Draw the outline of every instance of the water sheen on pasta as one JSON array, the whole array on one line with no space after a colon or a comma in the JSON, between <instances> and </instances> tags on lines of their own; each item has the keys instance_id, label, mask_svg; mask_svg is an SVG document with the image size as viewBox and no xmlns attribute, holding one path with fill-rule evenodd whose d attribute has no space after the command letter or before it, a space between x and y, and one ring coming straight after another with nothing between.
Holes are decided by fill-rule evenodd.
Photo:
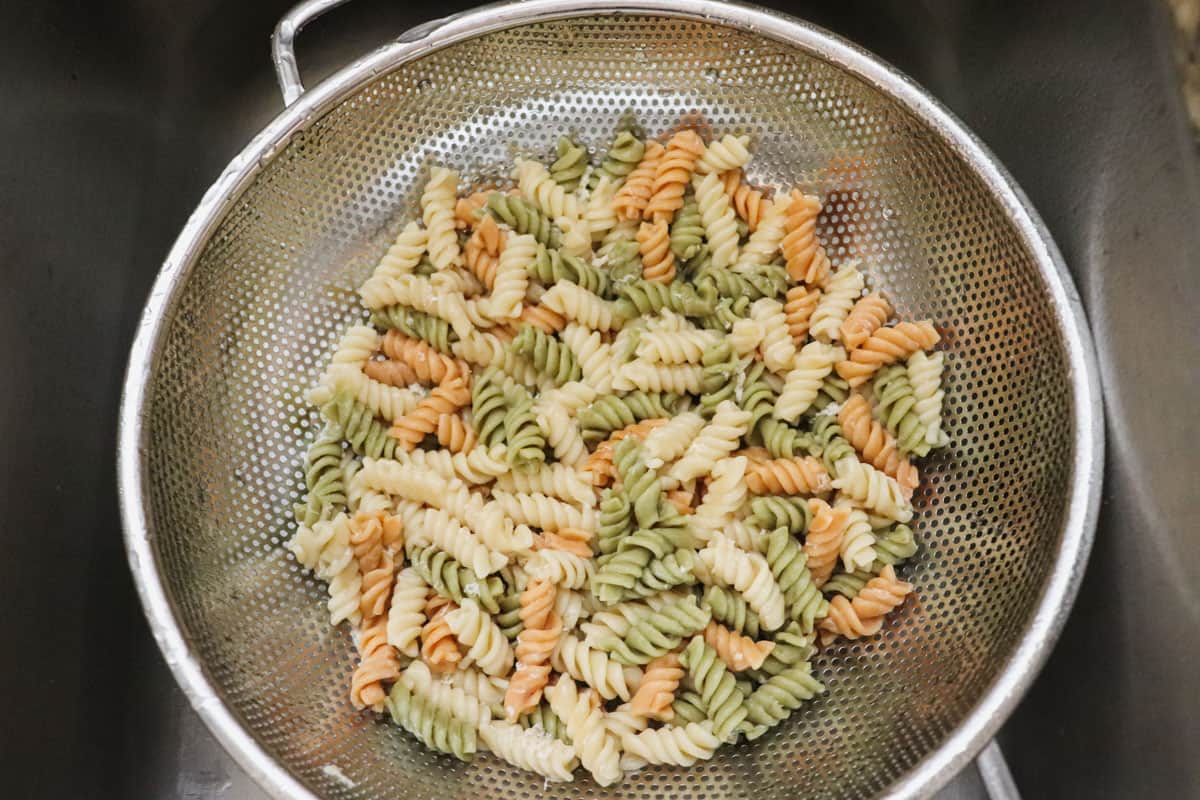
<instances>
[{"instance_id":1,"label":"water sheen on pasta","mask_svg":"<svg viewBox=\"0 0 1200 800\"><path fill-rule=\"evenodd\" d=\"M646 139L627 121L605 142L558 134L507 164L482 165L497 191L459 187L460 165L432 165L409 218L396 221L359 290L362 316L330 341L329 363L306 398L320 411L296 423L313 431L309 452L297 460L300 489L289 552L328 587L325 614L354 631L345 691L353 706L386 716L427 746L467 761L482 752L553 781L573 781L580 766L602 787L650 764L686 770L726 745L767 735L825 689L811 661L815 647L875 636L888 624L910 624L905 598L920 589L898 577L920 546L909 522L923 509L917 460L947 444L955 410L942 382L952 368L932 321L893 318L894 301L879 290L877 263L845 260L823 243L822 187L758 187L750 137L694 120ZM820 164L795 164L794 174L823 175Z\"/></svg>"}]
</instances>

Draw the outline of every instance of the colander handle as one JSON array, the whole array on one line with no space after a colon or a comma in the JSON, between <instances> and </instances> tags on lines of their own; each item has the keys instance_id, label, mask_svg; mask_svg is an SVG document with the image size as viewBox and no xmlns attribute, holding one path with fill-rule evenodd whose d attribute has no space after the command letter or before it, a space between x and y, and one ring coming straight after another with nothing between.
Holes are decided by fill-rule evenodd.
<instances>
[{"instance_id":1,"label":"colander handle","mask_svg":"<svg viewBox=\"0 0 1200 800\"><path fill-rule=\"evenodd\" d=\"M305 25L329 11L349 1L347 0L303 0L288 11L279 21L272 37L272 58L285 106L291 106L305 91L301 78L295 52L295 40ZM396 40L403 42L412 42L423 38L461 14L455 14L420 24L401 34Z\"/></svg>"}]
</instances>

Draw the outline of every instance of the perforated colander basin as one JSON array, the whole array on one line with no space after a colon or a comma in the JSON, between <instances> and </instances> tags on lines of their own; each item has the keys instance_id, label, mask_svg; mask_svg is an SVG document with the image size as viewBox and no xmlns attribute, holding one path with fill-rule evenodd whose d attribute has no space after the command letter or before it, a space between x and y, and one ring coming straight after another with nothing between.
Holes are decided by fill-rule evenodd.
<instances>
[{"instance_id":1,"label":"perforated colander basin","mask_svg":"<svg viewBox=\"0 0 1200 800\"><path fill-rule=\"evenodd\" d=\"M1053 642L1071 601L1091 543L1103 446L1094 360L1079 302L1046 232L990 156L933 101L885 65L822 31L766 12L714 3L624 2L619 13L595 3L538 1L475 11L431 32L384 47L306 94L255 140L212 188L173 249L151 297L130 359L120 437L122 503L131 563L154 631L174 672L207 723L252 775L277 795L358 798L693 797L754 799L907 796L932 791L974 755L1012 708ZM350 707L347 681L356 659L347 630L329 628L324 589L281 547L292 532L291 505L302 491L302 454L319 421L303 400L347 324L362 317L354 292L415 207L418 190L432 161L459 168L466 182L495 176L516 150L546 153L560 133L571 132L596 152L630 110L651 134L677 125L682 115L755 140L752 182L807 188L827 198L818 230L835 262L858 256L902 317L936 320L947 355L945 427L953 444L925 462L914 525L922 550L903 570L917 595L879 637L829 648L813 664L829 691L758 742L724 747L694 769L648 768L605 791L581 775L574 784L550 785L484 754L468 765L436 755L396 728Z\"/></svg>"}]
</instances>

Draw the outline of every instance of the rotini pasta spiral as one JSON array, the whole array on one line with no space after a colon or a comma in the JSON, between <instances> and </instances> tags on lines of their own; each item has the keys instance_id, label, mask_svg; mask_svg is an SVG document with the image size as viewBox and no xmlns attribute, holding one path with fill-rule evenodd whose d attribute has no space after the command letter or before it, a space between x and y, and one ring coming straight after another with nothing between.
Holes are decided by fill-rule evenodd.
<instances>
[{"instance_id":1,"label":"rotini pasta spiral","mask_svg":"<svg viewBox=\"0 0 1200 800\"><path fill-rule=\"evenodd\" d=\"M592 647L569 633L561 638L551 656L551 664L556 671L587 684L606 700L618 698L624 701L630 699L632 691L640 680L640 671L630 668L625 668L611 659L605 651ZM638 679L630 685L630 676Z\"/></svg>"},{"instance_id":2,"label":"rotini pasta spiral","mask_svg":"<svg viewBox=\"0 0 1200 800\"><path fill-rule=\"evenodd\" d=\"M669 223L683 203L683 195L697 161L704 154L705 145L696 132L686 128L674 134L669 141L662 159L658 162L653 181L653 190L643 213L645 219L658 223Z\"/></svg>"},{"instance_id":3,"label":"rotini pasta spiral","mask_svg":"<svg viewBox=\"0 0 1200 800\"><path fill-rule=\"evenodd\" d=\"M428 748L450 754L464 761L470 760L477 750L476 727L454 717L446 711L435 708L429 700L413 692L404 681L397 681L392 687L387 700L387 708L394 722L413 735Z\"/></svg>"},{"instance_id":4,"label":"rotini pasta spiral","mask_svg":"<svg viewBox=\"0 0 1200 800\"><path fill-rule=\"evenodd\" d=\"M652 418L670 417L674 412L678 399L672 395L638 392L631 392L619 397L610 395L602 397L579 411L578 420L583 432L584 442L595 442L606 438L612 431L642 420Z\"/></svg>"},{"instance_id":5,"label":"rotini pasta spiral","mask_svg":"<svg viewBox=\"0 0 1200 800\"><path fill-rule=\"evenodd\" d=\"M620 765L620 740L604 725L604 713L594 692L590 690L579 692L572 678L564 676L545 692L552 709L565 723L569 735L583 767L589 771L600 786L607 786L619 781L623 774Z\"/></svg>"},{"instance_id":6,"label":"rotini pasta spiral","mask_svg":"<svg viewBox=\"0 0 1200 800\"><path fill-rule=\"evenodd\" d=\"M697 365L687 364L658 364L639 359L626 364L617 371L612 382L612 388L617 391L640 390L646 392L664 392L679 395L687 393L696 393L700 391L703 368Z\"/></svg>"},{"instance_id":7,"label":"rotini pasta spiral","mask_svg":"<svg viewBox=\"0 0 1200 800\"><path fill-rule=\"evenodd\" d=\"M874 546L875 538L866 514L860 509L852 509L848 516L845 531L840 544L840 551L843 563L848 571L868 568L875 560L876 554Z\"/></svg>"},{"instance_id":8,"label":"rotini pasta spiral","mask_svg":"<svg viewBox=\"0 0 1200 800\"><path fill-rule=\"evenodd\" d=\"M948 438L942 428L942 408L945 394L941 387L944 364L944 353L936 352L930 355L918 350L910 356L907 362L907 370L916 400L914 409L921 424L926 429L926 442L932 447L941 447L948 443Z\"/></svg>"},{"instance_id":9,"label":"rotini pasta spiral","mask_svg":"<svg viewBox=\"0 0 1200 800\"><path fill-rule=\"evenodd\" d=\"M881 572L879 576L872 578L852 601L840 595L831 599L828 616L819 624L823 641L828 641L839 636L849 639L856 639L872 636L878 633L887 614L903 603L904 599L913 589L912 585L898 579L892 566L888 565Z\"/></svg>"},{"instance_id":10,"label":"rotini pasta spiral","mask_svg":"<svg viewBox=\"0 0 1200 800\"><path fill-rule=\"evenodd\" d=\"M838 412L837 419L846 438L862 455L864 460L896 479L907 496L911 497L912 492L919 483L919 476L916 468L900 452L896 441L879 422L872 419L869 404L864 397L856 392L851 395Z\"/></svg>"},{"instance_id":11,"label":"rotini pasta spiral","mask_svg":"<svg viewBox=\"0 0 1200 800\"><path fill-rule=\"evenodd\" d=\"M751 156L748 147L750 137L727 134L720 139L713 141L707 146L703 155L696 164L696 173L702 175L713 173L723 173L744 167L750 160Z\"/></svg>"},{"instance_id":12,"label":"rotini pasta spiral","mask_svg":"<svg viewBox=\"0 0 1200 800\"><path fill-rule=\"evenodd\" d=\"M484 215L483 210L486 205L488 194L482 191L478 191L467 196L458 198L455 204L454 211L456 228L460 230L473 229Z\"/></svg>"},{"instance_id":13,"label":"rotini pasta spiral","mask_svg":"<svg viewBox=\"0 0 1200 800\"><path fill-rule=\"evenodd\" d=\"M750 499L749 507L752 518L763 528L771 530L782 527L795 536L803 535L808 529L811 516L807 499L795 497L761 496Z\"/></svg>"},{"instance_id":14,"label":"rotini pasta spiral","mask_svg":"<svg viewBox=\"0 0 1200 800\"><path fill-rule=\"evenodd\" d=\"M619 186L606 176L601 178L592 190L588 197L584 213L584 222L589 233L593 244L603 242L610 232L617 228L619 221L613 203Z\"/></svg>"},{"instance_id":15,"label":"rotini pasta spiral","mask_svg":"<svg viewBox=\"0 0 1200 800\"><path fill-rule=\"evenodd\" d=\"M342 440L344 434L338 425L327 422L307 451L305 462L305 484L307 492L304 503L296 506L296 520L309 528L319 520L332 518L347 503L346 486L342 471L343 453Z\"/></svg>"},{"instance_id":16,"label":"rotini pasta spiral","mask_svg":"<svg viewBox=\"0 0 1200 800\"><path fill-rule=\"evenodd\" d=\"M707 241L713 269L722 269L730 266L737 260L738 250L738 236L735 212L718 176L714 174L709 174L700 179L693 180L697 206Z\"/></svg>"},{"instance_id":17,"label":"rotini pasta spiral","mask_svg":"<svg viewBox=\"0 0 1200 800\"><path fill-rule=\"evenodd\" d=\"M785 196L778 199L767 209L762 214L754 231L742 248L738 259L733 268L736 272L750 272L755 268L771 263L779 250L784 237L786 218L791 198Z\"/></svg>"},{"instance_id":18,"label":"rotini pasta spiral","mask_svg":"<svg viewBox=\"0 0 1200 800\"><path fill-rule=\"evenodd\" d=\"M704 245L705 230L699 208L695 199L687 199L670 226L670 248L675 257L686 261L696 255Z\"/></svg>"},{"instance_id":19,"label":"rotini pasta spiral","mask_svg":"<svg viewBox=\"0 0 1200 800\"><path fill-rule=\"evenodd\" d=\"M816 497L807 501L812 518L804 546L804 551L808 558L808 565L814 584L819 587L824 585L829 579L837 563L845 531L850 519L851 508L844 506L831 506Z\"/></svg>"},{"instance_id":20,"label":"rotini pasta spiral","mask_svg":"<svg viewBox=\"0 0 1200 800\"><path fill-rule=\"evenodd\" d=\"M773 413L774 418L795 424L817 398L822 382L844 357L844 351L839 347L815 341L805 345L794 357L791 369L786 373L784 383Z\"/></svg>"},{"instance_id":21,"label":"rotini pasta spiral","mask_svg":"<svg viewBox=\"0 0 1200 800\"><path fill-rule=\"evenodd\" d=\"M450 323L438 317L400 305L391 305L373 312L371 319L372 324L381 329L395 329L410 337L420 339L445 354L452 354L452 345L459 340L458 334L452 329Z\"/></svg>"},{"instance_id":22,"label":"rotini pasta spiral","mask_svg":"<svg viewBox=\"0 0 1200 800\"><path fill-rule=\"evenodd\" d=\"M321 413L326 420L341 429L345 438L350 444L354 452L362 456L376 458L382 457L393 458L397 450L397 441L389 435L388 429L378 422L369 408L356 400L348 392L338 392L329 402L322 406Z\"/></svg>"},{"instance_id":23,"label":"rotini pasta spiral","mask_svg":"<svg viewBox=\"0 0 1200 800\"><path fill-rule=\"evenodd\" d=\"M650 141L645 143L642 157L635 168L631 171L614 198L614 208L619 217L628 220L641 219L654 190L654 180L664 156L665 150L662 145L655 141Z\"/></svg>"},{"instance_id":24,"label":"rotini pasta spiral","mask_svg":"<svg viewBox=\"0 0 1200 800\"><path fill-rule=\"evenodd\" d=\"M445 619L458 641L467 649L465 657L469 663L477 664L482 671L490 675L505 675L511 670L513 663L513 651L501 630L483 610L475 598L465 598L458 609L446 614Z\"/></svg>"},{"instance_id":25,"label":"rotini pasta spiral","mask_svg":"<svg viewBox=\"0 0 1200 800\"><path fill-rule=\"evenodd\" d=\"M499 598L503 590L501 581L494 575L480 581L471 570L464 567L449 554L435 547L412 548L409 553L412 566L439 595L459 603L468 597L476 599L483 608L490 613L497 613L499 609Z\"/></svg>"},{"instance_id":26,"label":"rotini pasta spiral","mask_svg":"<svg viewBox=\"0 0 1200 800\"><path fill-rule=\"evenodd\" d=\"M488 197L486 211L500 222L506 225L518 235L529 235L538 243L548 247L557 248L562 244L562 231L544 214L534 205L517 196L493 193Z\"/></svg>"},{"instance_id":27,"label":"rotini pasta spiral","mask_svg":"<svg viewBox=\"0 0 1200 800\"><path fill-rule=\"evenodd\" d=\"M738 217L746 223L749 232L753 233L757 228L762 218L773 204L765 196L763 191L742 182L742 171L738 169L725 172L721 176L725 191Z\"/></svg>"},{"instance_id":28,"label":"rotini pasta spiral","mask_svg":"<svg viewBox=\"0 0 1200 800\"><path fill-rule=\"evenodd\" d=\"M858 461L852 457L847 457L836 463L837 476L833 481L833 487L850 500L882 516L902 522L907 522L911 519L913 511L900 486L894 479L870 465Z\"/></svg>"},{"instance_id":29,"label":"rotini pasta spiral","mask_svg":"<svg viewBox=\"0 0 1200 800\"><path fill-rule=\"evenodd\" d=\"M821 462L814 458L806 456L788 459L784 458L752 463L747 467L746 484L749 491L754 494L815 495L828 493L831 487L830 477Z\"/></svg>"},{"instance_id":30,"label":"rotini pasta spiral","mask_svg":"<svg viewBox=\"0 0 1200 800\"><path fill-rule=\"evenodd\" d=\"M710 473L717 460L736 450L739 439L747 432L751 415L736 406L733 402L726 400L719 405L710 423L702 429L688 447L684 454L671 468L668 473L676 481L685 481Z\"/></svg>"},{"instance_id":31,"label":"rotini pasta spiral","mask_svg":"<svg viewBox=\"0 0 1200 800\"><path fill-rule=\"evenodd\" d=\"M748 740L756 739L769 729L785 719L805 701L824 691L824 686L811 675L810 664L802 663L783 670L772 676L752 693L746 700L747 714L747 724L744 730Z\"/></svg>"},{"instance_id":32,"label":"rotini pasta spiral","mask_svg":"<svg viewBox=\"0 0 1200 800\"><path fill-rule=\"evenodd\" d=\"M429 179L421 196L420 202L427 235L429 256L434 266L440 271L461 264L461 255L455 228L454 208L457 194L458 172L435 165L431 170Z\"/></svg>"},{"instance_id":33,"label":"rotini pasta spiral","mask_svg":"<svg viewBox=\"0 0 1200 800\"><path fill-rule=\"evenodd\" d=\"M648 281L666 284L674 280L676 273L675 258L670 246L671 242L667 223L662 221L651 223L643 222L639 228L636 235L643 263L643 278Z\"/></svg>"},{"instance_id":34,"label":"rotini pasta spiral","mask_svg":"<svg viewBox=\"0 0 1200 800\"><path fill-rule=\"evenodd\" d=\"M839 268L828 280L810 321L810 335L820 341L829 343L841 340L841 328L864 286L864 277L854 264L848 263Z\"/></svg>"},{"instance_id":35,"label":"rotini pasta spiral","mask_svg":"<svg viewBox=\"0 0 1200 800\"><path fill-rule=\"evenodd\" d=\"M479 726L479 736L487 747L500 758L522 769L534 772L552 781L572 781L574 768L577 760L574 748L538 728L525 728L508 722L496 721L486 721Z\"/></svg>"},{"instance_id":36,"label":"rotini pasta spiral","mask_svg":"<svg viewBox=\"0 0 1200 800\"><path fill-rule=\"evenodd\" d=\"M699 561L704 564L714 580L738 591L756 614L764 630L774 630L783 625L785 618L785 602L781 589L772 574L770 566L764 557L757 553L748 553L740 549L727 537L717 535L699 554Z\"/></svg>"},{"instance_id":37,"label":"rotini pasta spiral","mask_svg":"<svg viewBox=\"0 0 1200 800\"><path fill-rule=\"evenodd\" d=\"M467 379L470 375L470 368L461 361L445 355L422 340L409 337L396 330L391 330L383 337L381 345L383 352L388 358L404 363L412 369L418 380L422 382L438 384L458 378Z\"/></svg>"},{"instance_id":38,"label":"rotini pasta spiral","mask_svg":"<svg viewBox=\"0 0 1200 800\"><path fill-rule=\"evenodd\" d=\"M506 241L493 216L484 216L475 226L473 233L468 239L464 248L464 260L467 267L480 281L486 289L490 290L494 288L496 270L499 262L499 255Z\"/></svg>"},{"instance_id":39,"label":"rotini pasta spiral","mask_svg":"<svg viewBox=\"0 0 1200 800\"><path fill-rule=\"evenodd\" d=\"M604 332L614 330L620 327L625 317L620 311L618 305L605 300L574 283L562 282L556 284L543 295L540 302L542 306L566 318L594 331Z\"/></svg>"},{"instance_id":40,"label":"rotini pasta spiral","mask_svg":"<svg viewBox=\"0 0 1200 800\"><path fill-rule=\"evenodd\" d=\"M716 652L705 643L703 636L695 636L681 654L681 662L688 671L692 682L696 688L706 715L713 722L713 733L721 742L730 740L747 715L744 697L737 686L736 681Z\"/></svg>"},{"instance_id":41,"label":"rotini pasta spiral","mask_svg":"<svg viewBox=\"0 0 1200 800\"><path fill-rule=\"evenodd\" d=\"M504 437L506 448L506 459L511 467L530 468L544 462L546 441L539 425L533 413L533 401L529 394L521 387L513 387L504 395L509 408L504 417Z\"/></svg>"},{"instance_id":42,"label":"rotini pasta spiral","mask_svg":"<svg viewBox=\"0 0 1200 800\"><path fill-rule=\"evenodd\" d=\"M796 353L795 343L789 332L783 305L776 300L767 296L754 302L751 308L751 318L762 326L764 335L759 346L764 364L772 371L779 372L792 366Z\"/></svg>"},{"instance_id":43,"label":"rotini pasta spiral","mask_svg":"<svg viewBox=\"0 0 1200 800\"><path fill-rule=\"evenodd\" d=\"M412 450L429 434L434 432L437 428L439 418L444 415L452 414L471 400L471 392L460 377L435 386L427 397L423 398L411 412L394 420L389 435L396 440L403 449Z\"/></svg>"},{"instance_id":44,"label":"rotini pasta spiral","mask_svg":"<svg viewBox=\"0 0 1200 800\"><path fill-rule=\"evenodd\" d=\"M426 251L427 233L416 221L411 221L401 231L375 268L370 279L382 281L412 272Z\"/></svg>"},{"instance_id":45,"label":"rotini pasta spiral","mask_svg":"<svg viewBox=\"0 0 1200 800\"><path fill-rule=\"evenodd\" d=\"M623 320L659 313L665 309L681 315L690 316L702 316L713 312L716 303L711 299L701 296L687 284L676 282L669 285L642 280L635 280L618 285L617 290L620 296L613 306L614 317Z\"/></svg>"},{"instance_id":46,"label":"rotini pasta spiral","mask_svg":"<svg viewBox=\"0 0 1200 800\"><path fill-rule=\"evenodd\" d=\"M751 609L744 598L737 593L719 586L710 585L705 588L700 605L711 612L713 619L746 636L755 637L760 633L760 625L757 614Z\"/></svg>"},{"instance_id":47,"label":"rotini pasta spiral","mask_svg":"<svg viewBox=\"0 0 1200 800\"><path fill-rule=\"evenodd\" d=\"M571 350L557 338L547 334L532 326L525 326L510 345L513 351L525 357L542 373L557 385L581 379L582 372Z\"/></svg>"},{"instance_id":48,"label":"rotini pasta spiral","mask_svg":"<svg viewBox=\"0 0 1200 800\"><path fill-rule=\"evenodd\" d=\"M622 738L623 755L621 761L622 767L627 770L637 769L648 764L667 764L686 767L711 758L721 741L713 732L712 722L707 721L688 723L682 726L666 726L662 728L646 730L639 733L627 733Z\"/></svg>"},{"instance_id":49,"label":"rotini pasta spiral","mask_svg":"<svg viewBox=\"0 0 1200 800\"><path fill-rule=\"evenodd\" d=\"M704 641L714 650L730 670L737 671L759 668L774 647L774 643L769 641L758 642L729 629L714 621L710 621L703 630Z\"/></svg>"},{"instance_id":50,"label":"rotini pasta spiral","mask_svg":"<svg viewBox=\"0 0 1200 800\"><path fill-rule=\"evenodd\" d=\"M879 368L907 358L917 351L931 349L941 338L929 321L913 322L902 321L893 326L880 328L845 360L838 363L836 367L838 375L847 380L851 388L857 387L868 380Z\"/></svg>"},{"instance_id":51,"label":"rotini pasta spiral","mask_svg":"<svg viewBox=\"0 0 1200 800\"><path fill-rule=\"evenodd\" d=\"M704 418L692 412L686 412L666 420L664 424L657 426L644 437L644 454L649 462L659 461L665 464L682 456L695 438L705 426Z\"/></svg>"},{"instance_id":52,"label":"rotini pasta spiral","mask_svg":"<svg viewBox=\"0 0 1200 800\"><path fill-rule=\"evenodd\" d=\"M892 311L890 304L878 293L873 292L858 299L841 325L840 330L840 337L847 351L851 352L864 342L886 322Z\"/></svg>"},{"instance_id":53,"label":"rotini pasta spiral","mask_svg":"<svg viewBox=\"0 0 1200 800\"><path fill-rule=\"evenodd\" d=\"M814 443L812 435L807 432L802 432L779 420L767 416L758 422L757 433L769 455L774 458L791 458L812 450Z\"/></svg>"},{"instance_id":54,"label":"rotini pasta spiral","mask_svg":"<svg viewBox=\"0 0 1200 800\"><path fill-rule=\"evenodd\" d=\"M554 583L531 576L531 580L520 595L520 618L524 627L518 637L515 653L517 664L509 683L504 702L506 718L511 721L538 704L548 680L550 670L549 659L562 633L562 620L553 612L556 592Z\"/></svg>"},{"instance_id":55,"label":"rotini pasta spiral","mask_svg":"<svg viewBox=\"0 0 1200 800\"><path fill-rule=\"evenodd\" d=\"M419 572L410 566L399 572L395 579L387 620L386 631L387 643L409 658L416 658L419 652L419 637L426 618L424 611L429 588Z\"/></svg>"},{"instance_id":56,"label":"rotini pasta spiral","mask_svg":"<svg viewBox=\"0 0 1200 800\"><path fill-rule=\"evenodd\" d=\"M789 332L798 347L802 347L806 341L810 326L810 319L818 304L821 294L819 289L802 285L796 285L787 290L784 311Z\"/></svg>"},{"instance_id":57,"label":"rotini pasta spiral","mask_svg":"<svg viewBox=\"0 0 1200 800\"><path fill-rule=\"evenodd\" d=\"M570 221L581 219L575 195L555 182L544 166L537 161L519 158L513 171L513 176L524 199L535 206L541 213L558 223L561 218Z\"/></svg>"},{"instance_id":58,"label":"rotini pasta spiral","mask_svg":"<svg viewBox=\"0 0 1200 800\"><path fill-rule=\"evenodd\" d=\"M685 673L677 653L670 652L652 659L645 667L640 685L627 705L629 712L664 721L669 721L675 717L672 706L676 692Z\"/></svg>"},{"instance_id":59,"label":"rotini pasta spiral","mask_svg":"<svg viewBox=\"0 0 1200 800\"><path fill-rule=\"evenodd\" d=\"M605 178L609 178L615 186L622 184L627 176L635 169L641 160L645 151L645 144L629 130L620 130L611 143L600 165L592 174L593 184L597 184Z\"/></svg>"},{"instance_id":60,"label":"rotini pasta spiral","mask_svg":"<svg viewBox=\"0 0 1200 800\"><path fill-rule=\"evenodd\" d=\"M876 375L873 386L876 399L875 414L888 431L896 435L898 449L904 453L912 453L918 456L926 455L931 448L928 438L928 429L924 426L916 409L917 401L915 390L903 365L894 365L881 369Z\"/></svg>"},{"instance_id":61,"label":"rotini pasta spiral","mask_svg":"<svg viewBox=\"0 0 1200 800\"><path fill-rule=\"evenodd\" d=\"M447 614L458 609L457 605L447 598L435 594L426 600L425 609L426 621L420 630L421 656L432 668L442 671L453 669L461 660L462 656L458 642L445 620Z\"/></svg>"},{"instance_id":62,"label":"rotini pasta spiral","mask_svg":"<svg viewBox=\"0 0 1200 800\"><path fill-rule=\"evenodd\" d=\"M588 167L588 154L586 149L576 144L569 137L560 137L556 146L557 159L551 164L549 171L551 178L564 189L568 192L574 192L579 187L581 179Z\"/></svg>"},{"instance_id":63,"label":"rotini pasta spiral","mask_svg":"<svg viewBox=\"0 0 1200 800\"><path fill-rule=\"evenodd\" d=\"M704 629L710 618L710 612L699 607L693 594L687 595L685 599L668 602L654 612L634 622L623 637L611 636L597 638L597 645L609 651L614 660L621 664L642 666L657 658L663 656L678 647L684 638Z\"/></svg>"},{"instance_id":64,"label":"rotini pasta spiral","mask_svg":"<svg viewBox=\"0 0 1200 800\"><path fill-rule=\"evenodd\" d=\"M806 633L812 631L815 620L824 616L828 606L815 584L807 565L807 557L796 540L785 530L780 528L768 534L764 555L783 594L789 617L800 622L802 630Z\"/></svg>"},{"instance_id":65,"label":"rotini pasta spiral","mask_svg":"<svg viewBox=\"0 0 1200 800\"><path fill-rule=\"evenodd\" d=\"M787 261L788 276L794 281L804 283L811 287L825 287L829 277L831 266L827 255L816 234L816 223L822 205L818 198L793 190L785 225L785 235L781 243L781 248Z\"/></svg>"}]
</instances>

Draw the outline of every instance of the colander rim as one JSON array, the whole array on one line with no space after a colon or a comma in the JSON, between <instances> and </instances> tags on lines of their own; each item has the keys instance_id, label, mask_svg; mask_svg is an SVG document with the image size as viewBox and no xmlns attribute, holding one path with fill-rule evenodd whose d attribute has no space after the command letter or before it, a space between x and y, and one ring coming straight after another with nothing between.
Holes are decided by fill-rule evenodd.
<instances>
[{"instance_id":1,"label":"colander rim","mask_svg":"<svg viewBox=\"0 0 1200 800\"><path fill-rule=\"evenodd\" d=\"M1003 206L1032 255L1046 286L1067 353L1073 405L1074 472L1056 562L1032 617L998 677L953 731L881 795L898 799L930 795L951 779L991 739L1018 703L1056 642L1077 594L1092 543L1099 508L1104 448L1103 412L1096 354L1080 297L1050 233L1023 192L986 146L936 99L894 67L856 45L811 23L771 10L710 0L526 0L475 8L430 29L414 40L404 36L356 60L299 97L248 143L208 189L171 248L147 299L130 353L122 394L118 433L118 492L128 560L150 628L175 678L204 723L250 777L275 798L318 798L256 739L224 700L186 636L163 582L154 547L154 532L145 502L146 394L171 309L209 238L263 168L296 135L369 82L417 58L477 36L523 25L589 15L651 14L701 21L733 28L795 46L842 69L894 99L959 155Z\"/></svg>"}]
</instances>

